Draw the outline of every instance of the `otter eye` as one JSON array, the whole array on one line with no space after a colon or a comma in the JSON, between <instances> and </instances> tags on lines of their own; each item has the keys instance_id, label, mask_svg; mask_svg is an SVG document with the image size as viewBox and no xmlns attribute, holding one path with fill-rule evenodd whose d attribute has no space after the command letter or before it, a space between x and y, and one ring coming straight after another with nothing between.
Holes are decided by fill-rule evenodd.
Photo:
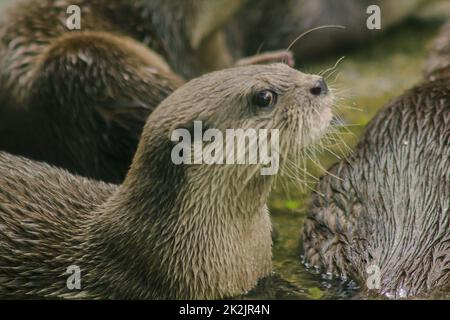
<instances>
[{"instance_id":1,"label":"otter eye","mask_svg":"<svg viewBox=\"0 0 450 320\"><path fill-rule=\"evenodd\" d=\"M266 108L271 106L275 104L276 102L277 94L272 91L268 90L264 90L257 93L256 93L253 99L254 104L258 107L262 108Z\"/></svg>"}]
</instances>

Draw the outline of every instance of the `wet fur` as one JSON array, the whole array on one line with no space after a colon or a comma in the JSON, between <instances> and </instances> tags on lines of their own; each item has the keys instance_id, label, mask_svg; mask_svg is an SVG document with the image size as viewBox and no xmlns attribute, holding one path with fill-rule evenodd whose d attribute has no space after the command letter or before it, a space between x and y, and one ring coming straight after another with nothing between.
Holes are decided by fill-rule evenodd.
<instances>
[{"instance_id":1,"label":"wet fur","mask_svg":"<svg viewBox=\"0 0 450 320\"><path fill-rule=\"evenodd\" d=\"M16 4L4 14L0 30L0 150L46 162L66 169L75 174L114 183L122 182L129 167L147 117L160 102L188 79L210 71L232 66L232 62L221 27L243 4L246 0L172 0L95 0L25 0ZM78 5L81 10L81 30L68 30L66 25L68 5ZM246 64L271 62L284 60L293 63L291 53L273 52L268 55L245 60Z\"/></svg>"},{"instance_id":2,"label":"wet fur","mask_svg":"<svg viewBox=\"0 0 450 320\"><path fill-rule=\"evenodd\" d=\"M310 96L309 89L317 83L318 76L303 74L282 64L251 66L219 71L195 79L178 89L158 106L146 123L134 160L123 184L118 186L96 182L72 175L66 171L0 152L0 281L0 297L74 298L201 299L232 297L251 289L259 280L271 273L271 224L266 205L273 177L259 175L258 165L195 165L177 166L172 163L170 134L176 128L186 128L195 120L202 120L206 126L223 130L227 128L279 128L281 150L298 150L297 145L311 142L312 137L318 138L327 125L320 115L329 109L333 100L331 95L316 97ZM268 88L278 92L278 105L267 110L255 109L251 97L259 90ZM65 269L72 264L81 267L81 290L67 290Z\"/></svg>"},{"instance_id":3,"label":"wet fur","mask_svg":"<svg viewBox=\"0 0 450 320\"><path fill-rule=\"evenodd\" d=\"M367 266L376 265L381 268L381 288L371 292L393 298L427 295L438 290L449 290L450 274L450 213L449 209L450 185L449 147L450 131L450 81L448 78L425 83L410 90L392 102L370 122L353 155L332 167L319 184L308 217L305 222L302 239L302 248L306 261L326 272L355 279L360 283L363 291L367 291L366 281L369 276L366 272Z\"/></svg>"},{"instance_id":4,"label":"wet fur","mask_svg":"<svg viewBox=\"0 0 450 320\"><path fill-rule=\"evenodd\" d=\"M142 20L138 19L137 2L132 0L126 7L123 1L75 1L31 0L18 3L4 16L0 28L0 149L16 154L47 162L67 169L73 173L110 182L121 182L125 176L135 151L142 129L149 114L163 99L183 83L182 79L174 73L157 50L151 50L142 42L137 31ZM65 26L67 6L75 4L82 8L81 31L69 31ZM129 19L136 23L135 29L125 30L116 16L106 14L117 10L130 13Z\"/></svg>"}]
</instances>

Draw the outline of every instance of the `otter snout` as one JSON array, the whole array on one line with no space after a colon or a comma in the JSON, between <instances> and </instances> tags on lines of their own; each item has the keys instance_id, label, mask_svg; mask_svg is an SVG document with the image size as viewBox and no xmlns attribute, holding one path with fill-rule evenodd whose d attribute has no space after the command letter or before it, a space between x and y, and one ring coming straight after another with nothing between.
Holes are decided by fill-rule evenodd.
<instances>
[{"instance_id":1,"label":"otter snout","mask_svg":"<svg viewBox=\"0 0 450 320\"><path fill-rule=\"evenodd\" d=\"M317 96L324 95L328 93L328 88L326 83L324 79L322 78L320 78L320 79L316 81L314 85L310 88L310 93L315 96Z\"/></svg>"}]
</instances>

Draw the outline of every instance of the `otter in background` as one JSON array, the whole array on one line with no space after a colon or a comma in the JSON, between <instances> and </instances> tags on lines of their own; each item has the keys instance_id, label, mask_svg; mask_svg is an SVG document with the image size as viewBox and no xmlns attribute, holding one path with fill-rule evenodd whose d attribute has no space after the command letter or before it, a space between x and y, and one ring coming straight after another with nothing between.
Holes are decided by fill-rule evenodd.
<instances>
[{"instance_id":1,"label":"otter in background","mask_svg":"<svg viewBox=\"0 0 450 320\"><path fill-rule=\"evenodd\" d=\"M441 32L438 36L433 42L431 48L431 52L425 66L424 71L425 76L428 80L432 81L441 78L450 78L450 22L447 22L442 28Z\"/></svg>"},{"instance_id":2,"label":"otter in background","mask_svg":"<svg viewBox=\"0 0 450 320\"><path fill-rule=\"evenodd\" d=\"M270 0L249 0L244 9L240 11L228 33L231 42L236 48L240 48L243 54L253 54L262 48L266 50L273 50L273 48L285 48L300 34L315 27L323 25L344 25L346 30L326 29L314 32L301 39L301 43L291 48L297 61L327 57L349 47L354 47L366 42L390 27L401 21L417 9L424 0L401 0L395 1L385 0L283 0L274 2ZM381 8L382 30L369 30L366 26L366 21L369 16L366 11L370 5L377 5Z\"/></svg>"},{"instance_id":3,"label":"otter in background","mask_svg":"<svg viewBox=\"0 0 450 320\"><path fill-rule=\"evenodd\" d=\"M365 291L373 292L391 298L399 298L430 295L440 291L450 292L450 167L449 163L450 141L450 29L448 24L435 41L426 69L427 81L410 90L387 105L369 124L354 153L349 158L334 165L319 183L309 214L304 224L301 246L305 261L328 273L357 280ZM366 282L378 267L380 278L379 288L369 288Z\"/></svg>"},{"instance_id":4,"label":"otter in background","mask_svg":"<svg viewBox=\"0 0 450 320\"><path fill-rule=\"evenodd\" d=\"M213 69L220 69L233 63L227 50L220 28L240 7L246 0L218 1L107 0L90 1L86 0L27 0L14 5L3 18L0 29L0 149L62 167L73 173L110 182L122 182L129 166L146 119L153 109L188 78ZM81 30L69 31L66 25L68 5L78 5L81 10ZM247 64L286 59L290 54L275 52L268 56L247 60Z\"/></svg>"}]
</instances>

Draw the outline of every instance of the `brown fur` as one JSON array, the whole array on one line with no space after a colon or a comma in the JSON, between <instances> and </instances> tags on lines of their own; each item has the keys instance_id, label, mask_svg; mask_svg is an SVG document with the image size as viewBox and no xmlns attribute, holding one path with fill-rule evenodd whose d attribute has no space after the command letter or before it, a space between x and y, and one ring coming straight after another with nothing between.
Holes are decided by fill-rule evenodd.
<instances>
[{"instance_id":1,"label":"brown fur","mask_svg":"<svg viewBox=\"0 0 450 320\"><path fill-rule=\"evenodd\" d=\"M151 111L169 94L183 83L160 55L148 48L130 33L124 32L114 20L102 16L103 12L89 1L36 1L32 0L19 3L8 12L0 27L0 91L0 149L63 167L74 173L106 181L119 182L123 180L135 151L145 121ZM70 4L78 4L82 9L82 31L69 31L64 24L67 18L66 8ZM102 10L115 7L110 1Z\"/></svg>"},{"instance_id":2,"label":"brown fur","mask_svg":"<svg viewBox=\"0 0 450 320\"><path fill-rule=\"evenodd\" d=\"M364 292L380 294L390 298L400 298L429 295L441 290L450 290L450 211L449 207L450 175L449 157L450 121L450 78L427 82L410 90L392 102L370 122L353 155L332 167L329 174L323 177L318 186L318 193L314 196L310 214L305 221L302 239L302 250L308 263L334 275L357 280ZM370 275L365 269L372 265L378 266L380 270L380 289L369 291L366 282Z\"/></svg>"},{"instance_id":3,"label":"brown fur","mask_svg":"<svg viewBox=\"0 0 450 320\"><path fill-rule=\"evenodd\" d=\"M242 0L218 1L107 0L27 0L15 5L5 16L0 28L0 149L62 167L73 173L110 182L122 182L131 162L146 118L161 101L184 82L183 77L191 77L207 71L228 66L232 63L220 31L221 25L241 6ZM69 31L66 26L68 5L78 5L81 9L81 30ZM287 53L279 53L274 56L257 59L250 62L283 59Z\"/></svg>"},{"instance_id":4,"label":"brown fur","mask_svg":"<svg viewBox=\"0 0 450 320\"><path fill-rule=\"evenodd\" d=\"M331 95L313 96L309 90L317 84L318 76L303 74L282 64L249 66L215 72L190 81L164 100L148 119L129 173L121 186L108 185L78 177L59 169L0 152L0 297L92 298L185 299L220 298L234 296L252 288L259 279L271 273L271 225L266 204L273 176L259 176L259 165L174 165L170 159L173 143L168 139L173 129L187 126L195 120L202 120L205 126L222 130L229 128L279 128L281 156L288 156L320 136L330 120L327 116L333 100ZM251 101L255 92L268 89L278 92L278 102L273 108L260 110ZM82 270L81 291L66 289L66 267L77 264Z\"/></svg>"},{"instance_id":5,"label":"brown fur","mask_svg":"<svg viewBox=\"0 0 450 320\"><path fill-rule=\"evenodd\" d=\"M425 69L427 80L389 103L369 124L354 153L350 158L335 165L330 170L330 174L323 177L318 186L320 194L315 195L310 214L304 224L302 248L306 261L338 276L351 277L359 281L363 289L367 292L366 280L369 276L365 269L371 265L378 265L381 272L381 288L369 292L393 298L400 298L416 296L430 296L441 291L450 292L450 211L449 207L450 189L449 143L450 139L450 24L446 24L433 43L431 53Z\"/></svg>"}]
</instances>

